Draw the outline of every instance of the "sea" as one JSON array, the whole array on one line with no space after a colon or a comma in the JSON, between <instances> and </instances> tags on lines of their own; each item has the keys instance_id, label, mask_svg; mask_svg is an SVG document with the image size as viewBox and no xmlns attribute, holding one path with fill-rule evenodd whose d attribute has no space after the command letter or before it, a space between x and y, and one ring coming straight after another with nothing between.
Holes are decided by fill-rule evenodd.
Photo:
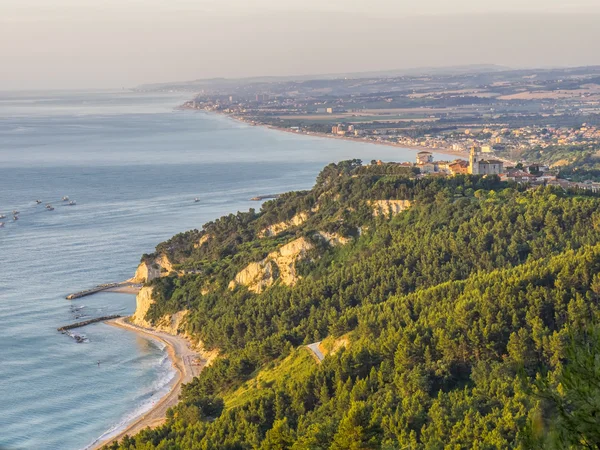
<instances>
[{"instance_id":1,"label":"sea","mask_svg":"<svg viewBox=\"0 0 600 450\"><path fill-rule=\"evenodd\" d=\"M65 450L84 449L119 432L128 423L145 412L167 392L175 374L162 343L101 322L73 331L78 337L57 332L59 326L111 314L130 315L135 309L135 295L105 292L71 301L65 295L100 284L130 279L143 253L150 253L158 243L186 230L195 229L223 215L261 206L250 197L311 188L319 171L328 163L350 158L414 161L415 150L295 134L248 125L217 114L177 109L191 94L120 91L67 92L0 92L0 215L5 215L0 234L0 449ZM71 205L61 199L67 196L77 204ZM19 211L18 220L13 220L13 211Z\"/></svg>"}]
</instances>

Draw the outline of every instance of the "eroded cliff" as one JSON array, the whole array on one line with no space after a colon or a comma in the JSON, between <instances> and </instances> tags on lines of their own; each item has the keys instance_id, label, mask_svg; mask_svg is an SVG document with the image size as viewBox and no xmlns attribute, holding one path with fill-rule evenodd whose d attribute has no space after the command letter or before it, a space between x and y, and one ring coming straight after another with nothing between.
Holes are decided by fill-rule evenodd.
<instances>
[{"instance_id":1,"label":"eroded cliff","mask_svg":"<svg viewBox=\"0 0 600 450\"><path fill-rule=\"evenodd\" d=\"M287 221L277 223L270 226L264 229L259 232L259 238L268 237L274 236L283 232L295 226L299 226L303 224L308 219L309 215L305 211L297 214L291 219Z\"/></svg>"},{"instance_id":2,"label":"eroded cliff","mask_svg":"<svg viewBox=\"0 0 600 450\"><path fill-rule=\"evenodd\" d=\"M301 260L307 257L309 251L313 249L314 245L304 237L302 237L288 243L271 253L262 261L250 263L246 268L239 272L229 284L229 288L233 290L236 286L243 285L255 293L259 293L279 280L285 285L292 286L297 282L298 278L296 271L296 263Z\"/></svg>"},{"instance_id":3,"label":"eroded cliff","mask_svg":"<svg viewBox=\"0 0 600 450\"><path fill-rule=\"evenodd\" d=\"M412 202L409 200L372 200L374 201L369 201L369 205L373 208L373 216L377 217L378 216L392 217L408 209L412 206Z\"/></svg>"},{"instance_id":4,"label":"eroded cliff","mask_svg":"<svg viewBox=\"0 0 600 450\"><path fill-rule=\"evenodd\" d=\"M175 271L169 259L166 255L162 254L152 260L148 261L142 261L137 268L134 277L130 280L134 283L145 283L153 280L154 279L169 275L171 273Z\"/></svg>"}]
</instances>

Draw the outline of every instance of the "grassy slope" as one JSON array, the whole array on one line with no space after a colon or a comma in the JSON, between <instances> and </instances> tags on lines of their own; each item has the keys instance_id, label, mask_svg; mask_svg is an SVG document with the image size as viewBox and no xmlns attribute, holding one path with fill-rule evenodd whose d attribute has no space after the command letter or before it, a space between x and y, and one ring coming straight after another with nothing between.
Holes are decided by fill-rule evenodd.
<instances>
[{"instance_id":1,"label":"grassy slope","mask_svg":"<svg viewBox=\"0 0 600 450\"><path fill-rule=\"evenodd\" d=\"M261 396L264 389L270 387L277 382L281 382L291 378L298 380L306 378L310 373L316 369L317 364L309 349L305 347L299 347L288 356L280 361L273 362L257 372L253 377L238 388L223 394L226 409L235 408L251 401Z\"/></svg>"}]
</instances>

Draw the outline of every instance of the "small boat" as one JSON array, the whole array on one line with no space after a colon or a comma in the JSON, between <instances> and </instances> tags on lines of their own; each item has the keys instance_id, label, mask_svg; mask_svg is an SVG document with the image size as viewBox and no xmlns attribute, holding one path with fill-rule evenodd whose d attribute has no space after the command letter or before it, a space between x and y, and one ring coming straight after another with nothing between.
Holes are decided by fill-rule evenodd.
<instances>
[{"instance_id":1,"label":"small boat","mask_svg":"<svg viewBox=\"0 0 600 450\"><path fill-rule=\"evenodd\" d=\"M49 209L49 208L53 206L51 204L47 204L46 203L45 208Z\"/></svg>"},{"instance_id":2,"label":"small boat","mask_svg":"<svg viewBox=\"0 0 600 450\"><path fill-rule=\"evenodd\" d=\"M196 197L194 200L195 203L198 203L200 201L199 198Z\"/></svg>"},{"instance_id":3,"label":"small boat","mask_svg":"<svg viewBox=\"0 0 600 450\"><path fill-rule=\"evenodd\" d=\"M69 201L69 197L68 196L64 196L62 199L63 202L67 202Z\"/></svg>"},{"instance_id":4,"label":"small boat","mask_svg":"<svg viewBox=\"0 0 600 450\"><path fill-rule=\"evenodd\" d=\"M74 200L70 201L69 200L68 206L74 206L76 205L76 201Z\"/></svg>"},{"instance_id":5,"label":"small boat","mask_svg":"<svg viewBox=\"0 0 600 450\"><path fill-rule=\"evenodd\" d=\"M5 215L1 215L0 213L0 219L4 219L7 217Z\"/></svg>"},{"instance_id":6,"label":"small boat","mask_svg":"<svg viewBox=\"0 0 600 450\"><path fill-rule=\"evenodd\" d=\"M49 211L54 211L54 207L50 206L50 207L45 208Z\"/></svg>"},{"instance_id":7,"label":"small boat","mask_svg":"<svg viewBox=\"0 0 600 450\"><path fill-rule=\"evenodd\" d=\"M0 222L0 228L2 228L6 225L5 224L4 222Z\"/></svg>"},{"instance_id":8,"label":"small boat","mask_svg":"<svg viewBox=\"0 0 600 450\"><path fill-rule=\"evenodd\" d=\"M13 217L13 221L16 221L20 218L16 215L14 216Z\"/></svg>"},{"instance_id":9,"label":"small boat","mask_svg":"<svg viewBox=\"0 0 600 450\"><path fill-rule=\"evenodd\" d=\"M38 199L34 202L36 202L37 205L38 203L38 205L42 203L42 201Z\"/></svg>"},{"instance_id":10,"label":"small boat","mask_svg":"<svg viewBox=\"0 0 600 450\"><path fill-rule=\"evenodd\" d=\"M18 215L21 213L17 210L13 210L12 213L14 216Z\"/></svg>"}]
</instances>

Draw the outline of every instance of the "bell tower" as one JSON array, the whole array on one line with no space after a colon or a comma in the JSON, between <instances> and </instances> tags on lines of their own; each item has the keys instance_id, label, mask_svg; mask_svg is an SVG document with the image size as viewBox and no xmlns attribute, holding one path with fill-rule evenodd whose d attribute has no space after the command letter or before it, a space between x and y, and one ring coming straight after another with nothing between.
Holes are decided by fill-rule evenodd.
<instances>
[{"instance_id":1,"label":"bell tower","mask_svg":"<svg viewBox=\"0 0 600 450\"><path fill-rule=\"evenodd\" d=\"M470 150L469 165L469 173L472 174L478 175L479 173L479 160L480 160L479 156L480 156L477 148L478 147L472 146Z\"/></svg>"}]
</instances>

